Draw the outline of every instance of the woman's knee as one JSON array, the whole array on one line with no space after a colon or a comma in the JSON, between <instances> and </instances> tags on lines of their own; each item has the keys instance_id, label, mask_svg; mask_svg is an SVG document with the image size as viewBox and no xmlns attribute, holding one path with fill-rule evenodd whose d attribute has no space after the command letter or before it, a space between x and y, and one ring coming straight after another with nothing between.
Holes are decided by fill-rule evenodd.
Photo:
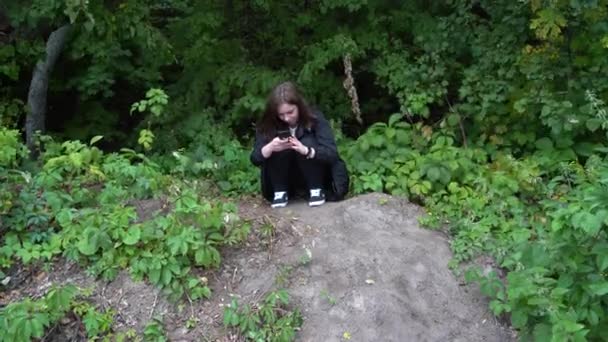
<instances>
[{"instance_id":1,"label":"woman's knee","mask_svg":"<svg viewBox=\"0 0 608 342\"><path fill-rule=\"evenodd\" d=\"M293 157L293 152L295 151L287 150L283 150L285 151L273 152L272 154L267 160L270 164L283 163L290 162Z\"/></svg>"}]
</instances>

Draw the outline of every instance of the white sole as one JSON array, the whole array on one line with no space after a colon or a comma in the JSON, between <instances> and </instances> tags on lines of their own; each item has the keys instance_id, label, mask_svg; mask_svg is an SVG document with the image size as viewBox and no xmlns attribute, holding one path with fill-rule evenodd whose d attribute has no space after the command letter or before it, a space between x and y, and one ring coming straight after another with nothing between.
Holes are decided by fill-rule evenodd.
<instances>
[{"instance_id":1,"label":"white sole","mask_svg":"<svg viewBox=\"0 0 608 342\"><path fill-rule=\"evenodd\" d=\"M287 206L287 203L280 203L276 204L271 204L271 208L282 208Z\"/></svg>"},{"instance_id":2,"label":"white sole","mask_svg":"<svg viewBox=\"0 0 608 342\"><path fill-rule=\"evenodd\" d=\"M315 206L319 206L325 203L325 200L321 200L319 201L309 202L309 206L311 207Z\"/></svg>"}]
</instances>

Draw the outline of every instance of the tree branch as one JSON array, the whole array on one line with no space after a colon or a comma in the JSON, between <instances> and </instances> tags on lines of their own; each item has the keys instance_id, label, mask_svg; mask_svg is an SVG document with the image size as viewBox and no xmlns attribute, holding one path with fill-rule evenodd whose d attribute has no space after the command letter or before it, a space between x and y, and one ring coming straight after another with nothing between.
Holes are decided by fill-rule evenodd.
<instances>
[{"instance_id":1,"label":"tree branch","mask_svg":"<svg viewBox=\"0 0 608 342\"><path fill-rule=\"evenodd\" d=\"M352 62L350 54L343 55L343 60L344 70L346 78L343 82L343 86L351 100L351 104L352 110L356 120L359 124L363 124L358 98L357 90L355 86L355 82L352 73Z\"/></svg>"}]
</instances>

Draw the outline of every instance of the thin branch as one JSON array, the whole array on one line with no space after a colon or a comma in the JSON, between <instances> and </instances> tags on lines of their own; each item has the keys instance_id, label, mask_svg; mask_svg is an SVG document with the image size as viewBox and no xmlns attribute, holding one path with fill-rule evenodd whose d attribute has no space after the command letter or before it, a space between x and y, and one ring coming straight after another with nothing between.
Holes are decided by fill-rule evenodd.
<instances>
[{"instance_id":1,"label":"thin branch","mask_svg":"<svg viewBox=\"0 0 608 342\"><path fill-rule=\"evenodd\" d=\"M463 146L466 150L467 146L467 138L462 121L462 119L459 115L459 125L461 133L463 140Z\"/></svg>"},{"instance_id":2,"label":"thin branch","mask_svg":"<svg viewBox=\"0 0 608 342\"><path fill-rule=\"evenodd\" d=\"M193 305L193 302L189 295L187 291L184 291L189 302L191 314L191 317L195 317Z\"/></svg>"},{"instance_id":3,"label":"thin branch","mask_svg":"<svg viewBox=\"0 0 608 342\"><path fill-rule=\"evenodd\" d=\"M57 324L54 324L44 336L41 340L41 342L47 341L46 340L49 336L56 328L59 324L59 322L55 323Z\"/></svg>"},{"instance_id":4,"label":"thin branch","mask_svg":"<svg viewBox=\"0 0 608 342\"><path fill-rule=\"evenodd\" d=\"M154 300L153 305L150 312L149 316L149 320L152 319L155 309L157 305L158 296L160 291L159 289L156 293Z\"/></svg>"},{"instance_id":5,"label":"thin branch","mask_svg":"<svg viewBox=\"0 0 608 342\"><path fill-rule=\"evenodd\" d=\"M352 73L352 62L350 54L346 54L343 58L344 70L346 78L343 82L343 86L351 100L351 107L354 114L356 120L359 124L363 124L363 121L361 117L361 112L359 103L358 98L357 90L355 86L355 82Z\"/></svg>"}]
</instances>

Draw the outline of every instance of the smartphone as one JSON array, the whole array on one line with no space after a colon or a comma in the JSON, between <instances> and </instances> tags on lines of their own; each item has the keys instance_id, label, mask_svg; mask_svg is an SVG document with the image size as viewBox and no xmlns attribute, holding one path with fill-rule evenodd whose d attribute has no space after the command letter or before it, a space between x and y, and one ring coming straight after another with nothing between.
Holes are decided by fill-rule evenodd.
<instances>
[{"instance_id":1,"label":"smartphone","mask_svg":"<svg viewBox=\"0 0 608 342\"><path fill-rule=\"evenodd\" d=\"M291 135L290 130L278 130L277 132L277 136L282 139L286 139L290 137L291 137Z\"/></svg>"}]
</instances>

